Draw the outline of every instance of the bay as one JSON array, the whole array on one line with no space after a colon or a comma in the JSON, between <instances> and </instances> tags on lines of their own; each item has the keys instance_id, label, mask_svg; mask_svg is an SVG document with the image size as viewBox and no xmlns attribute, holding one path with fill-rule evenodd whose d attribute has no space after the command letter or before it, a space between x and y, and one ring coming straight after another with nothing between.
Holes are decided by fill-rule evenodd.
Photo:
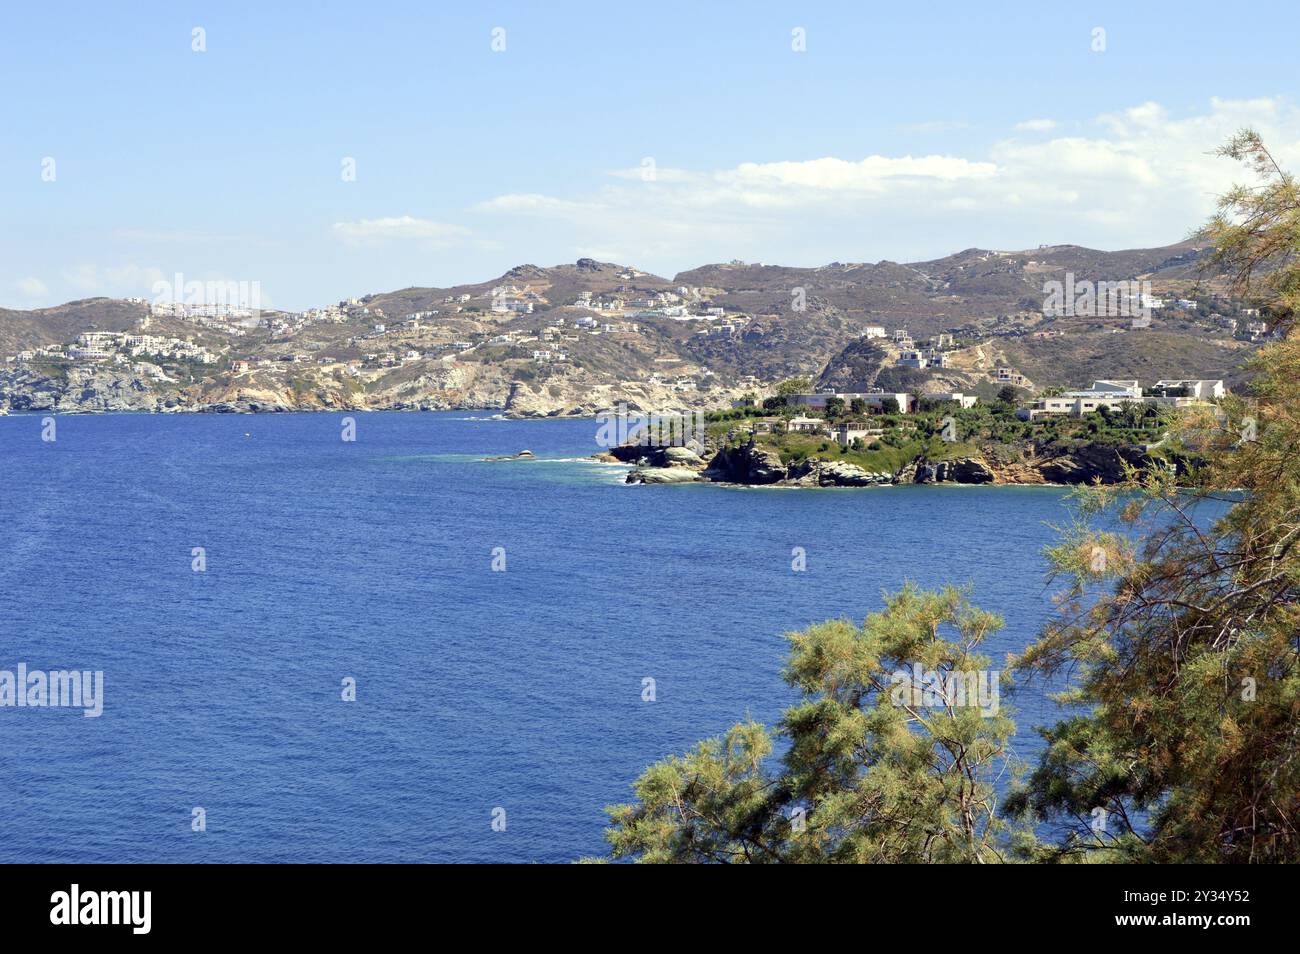
<instances>
[{"instance_id":1,"label":"bay","mask_svg":"<svg viewBox=\"0 0 1300 954\"><path fill-rule=\"evenodd\" d=\"M40 416L0 417L0 667L104 671L104 715L90 720L74 710L0 708L0 861L564 861L603 852L604 805L629 799L629 784L647 764L749 716L771 724L794 696L781 680L785 632L840 615L859 620L904 582L969 584L976 604L1003 614L1008 626L986 647L996 667L1030 640L1051 609L1042 550L1066 518L1063 489L953 486L810 490L624 485L625 467L592 462L597 424L586 420L507 421L479 412L356 414L356 441L344 442L340 414L60 416L55 442L43 442ZM1055 719L1055 705L1032 691L1016 697L1017 753L1030 758L1038 746L1030 727ZM536 460L482 462L528 448ZM356 680L356 702L341 699L345 678ZM192 831L193 809L203 808L207 831ZM791 570L795 547L806 552L806 571ZM504 548L505 572L492 571L494 548ZM642 701L645 679L654 679L655 702ZM505 809L505 831L492 829L495 809ZM207 568L192 569L199 546Z\"/></svg>"}]
</instances>

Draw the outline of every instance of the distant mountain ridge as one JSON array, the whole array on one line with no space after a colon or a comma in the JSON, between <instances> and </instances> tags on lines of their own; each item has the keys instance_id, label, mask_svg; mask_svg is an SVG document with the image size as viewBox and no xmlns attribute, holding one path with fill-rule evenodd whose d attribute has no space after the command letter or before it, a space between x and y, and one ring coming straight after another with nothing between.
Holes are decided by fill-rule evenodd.
<instances>
[{"instance_id":1,"label":"distant mountain ridge","mask_svg":"<svg viewBox=\"0 0 1300 954\"><path fill-rule=\"evenodd\" d=\"M332 309L329 318L270 312L259 329L237 329L171 316L148 318L153 332L192 341L216 357L213 363L187 369L170 393L161 378L115 384L114 399L183 408L211 405L342 406L485 406L530 413L580 413L591 408L594 394L687 405L722 401L734 393L800 374L841 389L864 386L985 390L994 367L1013 366L1039 384L1085 385L1094 377L1241 377L1240 365L1255 343L1229 330L1242 305L1224 294L1222 279L1201 273L1210 247L1191 240L1167 246L1106 252L1067 244L1013 252L971 249L922 262L831 263L813 268L734 262L703 265L666 278L626 265L589 259L548 267L523 263L488 281L444 287L415 286L366 296ZM33 311L0 310L0 353L16 371L15 355L70 342L88 331L122 332L143 327L150 307L101 297ZM1111 320L1044 316L1045 285L1069 279L1094 282L1147 282L1153 293L1196 297L1187 306L1155 313L1150 327L1139 330ZM29 391L41 380L41 401L78 405L66 382L88 370L50 359L8 379L11 407L31 406ZM918 369L899 364L902 332L919 345L941 333L955 338L949 367ZM870 328L885 328L890 341L868 347L861 343ZM126 371L97 367L96 380Z\"/></svg>"}]
</instances>

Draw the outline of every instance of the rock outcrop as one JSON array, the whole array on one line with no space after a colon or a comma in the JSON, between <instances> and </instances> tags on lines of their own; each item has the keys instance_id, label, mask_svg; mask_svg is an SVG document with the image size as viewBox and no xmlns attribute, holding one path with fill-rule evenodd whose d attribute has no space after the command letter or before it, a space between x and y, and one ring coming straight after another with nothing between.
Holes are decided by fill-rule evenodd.
<instances>
[{"instance_id":1,"label":"rock outcrop","mask_svg":"<svg viewBox=\"0 0 1300 954\"><path fill-rule=\"evenodd\" d=\"M1067 484L1081 484L1099 482L1105 484L1117 483L1124 480L1124 464L1140 468L1149 465L1150 460L1143 450L1133 447L1086 444L1072 450L1068 453L1053 457L1040 463L1037 468L1047 482Z\"/></svg>"},{"instance_id":2,"label":"rock outcrop","mask_svg":"<svg viewBox=\"0 0 1300 954\"><path fill-rule=\"evenodd\" d=\"M893 483L893 475L881 472L871 472L851 463L843 461L824 461L814 457L805 459L789 467L787 472L789 482L799 486L836 487L859 487Z\"/></svg>"},{"instance_id":3,"label":"rock outcrop","mask_svg":"<svg viewBox=\"0 0 1300 954\"><path fill-rule=\"evenodd\" d=\"M776 447L761 443L722 448L706 463L689 448L619 447L598 458L637 464L627 481L638 483L674 483L700 480L758 486L775 485L803 487L861 487L885 484L1052 484L1117 483L1125 479L1125 463L1141 470L1158 464L1139 447L1089 444L1045 454L1042 449L1027 448L1023 458L1009 462L992 457L969 456L936 461L917 458L893 473L869 471L854 463L839 459L801 458L786 465Z\"/></svg>"},{"instance_id":4,"label":"rock outcrop","mask_svg":"<svg viewBox=\"0 0 1300 954\"><path fill-rule=\"evenodd\" d=\"M535 459L535 455L530 450L524 449L512 455L503 455L487 457L483 459L486 462L497 462Z\"/></svg>"},{"instance_id":5,"label":"rock outcrop","mask_svg":"<svg viewBox=\"0 0 1300 954\"><path fill-rule=\"evenodd\" d=\"M934 462L924 462L913 465L912 480L916 483L935 483L950 482L966 484L984 484L997 482L995 474L982 459L968 457Z\"/></svg>"},{"instance_id":6,"label":"rock outcrop","mask_svg":"<svg viewBox=\"0 0 1300 954\"><path fill-rule=\"evenodd\" d=\"M776 448L759 444L750 444L720 450L709 463L703 474L711 480L725 482L758 485L774 484L787 479L788 471Z\"/></svg>"},{"instance_id":7,"label":"rock outcrop","mask_svg":"<svg viewBox=\"0 0 1300 954\"><path fill-rule=\"evenodd\" d=\"M627 477L627 483L658 484L667 484L700 482L705 480L701 473L690 468L682 467L648 467L634 469Z\"/></svg>"},{"instance_id":8,"label":"rock outcrop","mask_svg":"<svg viewBox=\"0 0 1300 954\"><path fill-rule=\"evenodd\" d=\"M27 369L16 369L0 374L0 403L16 411L47 411L63 413L149 411L163 410L167 397L173 397L171 392L164 396L151 382L126 371L103 365L69 367L65 377L47 377Z\"/></svg>"},{"instance_id":9,"label":"rock outcrop","mask_svg":"<svg viewBox=\"0 0 1300 954\"><path fill-rule=\"evenodd\" d=\"M597 459L636 464L635 469L629 473L626 479L628 483L683 483L704 481L705 460L692 448L676 446L668 447L650 447L643 445L630 444L611 448L607 454L596 455Z\"/></svg>"}]
</instances>

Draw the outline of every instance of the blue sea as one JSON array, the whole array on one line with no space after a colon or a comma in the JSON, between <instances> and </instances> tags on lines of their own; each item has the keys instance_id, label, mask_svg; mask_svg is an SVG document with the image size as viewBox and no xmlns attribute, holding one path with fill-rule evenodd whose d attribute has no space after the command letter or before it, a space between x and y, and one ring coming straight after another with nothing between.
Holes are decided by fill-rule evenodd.
<instances>
[{"instance_id":1,"label":"blue sea","mask_svg":"<svg viewBox=\"0 0 1300 954\"><path fill-rule=\"evenodd\" d=\"M504 421L483 412L357 414L355 442L342 441L340 414L59 416L54 441L43 441L41 416L0 416L0 668L102 670L103 715L92 719L70 709L0 708L0 862L277 862L566 861L604 852L605 805L629 800L629 785L646 765L750 716L772 724L794 696L780 678L787 632L833 616L860 619L906 581L970 583L975 603L1004 615L1007 626L986 649L996 665L1026 644L1051 611L1042 550L1066 518L1065 491L1052 488L928 487L806 490L624 485L626 467L592 462L597 426L592 420ZM1032 693L1017 696L1017 752L1030 757L1038 747L1031 726L1055 720L1055 705ZM531 461L483 462L525 448L538 455ZM791 571L795 547L806 550L806 572ZM646 678L654 680L655 702L641 699ZM344 701L344 680L355 680L355 701ZM192 830L198 808L207 830Z\"/></svg>"}]
</instances>

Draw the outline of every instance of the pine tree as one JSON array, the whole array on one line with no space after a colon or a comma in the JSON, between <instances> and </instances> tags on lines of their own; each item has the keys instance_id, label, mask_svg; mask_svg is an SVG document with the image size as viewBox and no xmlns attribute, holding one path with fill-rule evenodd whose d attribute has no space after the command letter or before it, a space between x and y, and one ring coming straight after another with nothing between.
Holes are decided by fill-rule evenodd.
<instances>
[{"instance_id":1,"label":"pine tree","mask_svg":"<svg viewBox=\"0 0 1300 954\"><path fill-rule=\"evenodd\" d=\"M1027 789L1011 803L1061 827L1057 845L1033 853L1038 859L1086 857L1165 862L1300 861L1300 393L1300 345L1292 329L1300 283L1300 209L1294 180L1274 163L1257 135L1248 131L1233 139L1222 154L1246 161L1260 182L1231 190L1206 232L1217 243L1213 265L1228 269L1239 292L1253 296L1287 337L1261 348L1251 363L1253 397L1224 400L1218 412L1183 419L1177 436L1206 457L1206 465L1180 480L1170 471L1132 478L1129 495L1112 489L1088 491L1079 522L1050 553L1056 570L1067 583L1059 619L1018 662L1024 672L1056 675L1078 666L1085 673L1067 700L1086 709L1045 732L1049 746ZM1122 522L1112 529L1098 529L1106 514Z\"/></svg>"},{"instance_id":2,"label":"pine tree","mask_svg":"<svg viewBox=\"0 0 1300 954\"><path fill-rule=\"evenodd\" d=\"M961 591L924 592L910 586L885 598L885 610L870 615L860 627L843 620L826 622L788 636L791 651L784 678L801 692L801 701L787 710L774 734L751 720L649 768L633 785L637 802L608 808L613 824L607 835L616 856L661 863L994 862L1006 860L1023 834L997 812L996 781L1009 770L1008 738L1015 729L1001 701L1000 676L976 650L1003 622L971 605ZM772 753L777 740L787 745L775 766Z\"/></svg>"}]
</instances>

